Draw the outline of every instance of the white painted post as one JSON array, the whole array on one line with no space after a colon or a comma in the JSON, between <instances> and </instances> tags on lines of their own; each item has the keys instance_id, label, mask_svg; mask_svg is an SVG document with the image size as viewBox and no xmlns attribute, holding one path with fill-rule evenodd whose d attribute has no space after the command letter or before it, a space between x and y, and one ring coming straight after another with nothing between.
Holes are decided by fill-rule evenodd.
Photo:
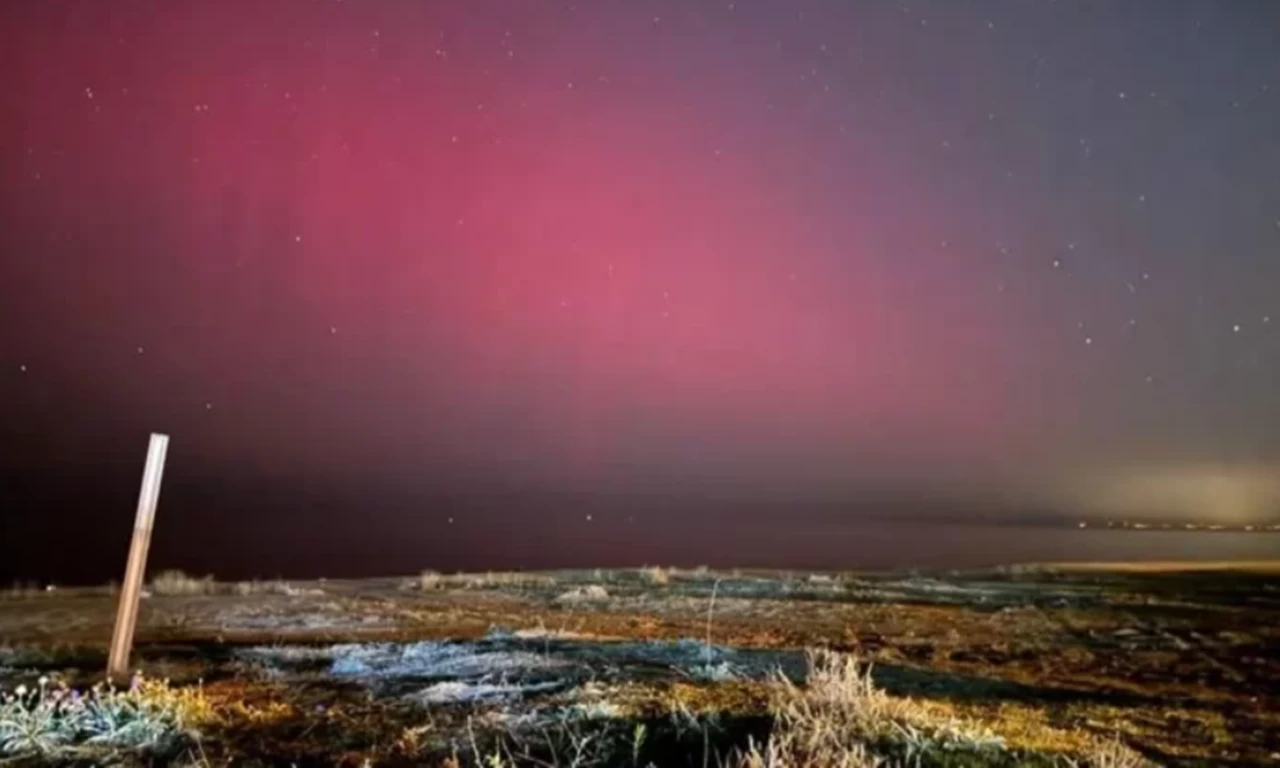
<instances>
[{"instance_id":1,"label":"white painted post","mask_svg":"<svg viewBox=\"0 0 1280 768\"><path fill-rule=\"evenodd\" d=\"M169 437L162 434L152 433L140 492L132 541L126 568L110 650L107 673L110 680L118 684L126 684L130 678L129 661L137 618L140 593L146 568L146 561L154 522Z\"/></svg>"}]
</instances>

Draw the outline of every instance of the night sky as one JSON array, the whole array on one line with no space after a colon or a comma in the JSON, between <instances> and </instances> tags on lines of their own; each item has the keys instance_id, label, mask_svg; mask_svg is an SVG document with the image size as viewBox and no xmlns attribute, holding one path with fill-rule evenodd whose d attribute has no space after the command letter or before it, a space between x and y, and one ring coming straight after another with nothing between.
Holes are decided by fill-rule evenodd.
<instances>
[{"instance_id":1,"label":"night sky","mask_svg":"<svg viewBox=\"0 0 1280 768\"><path fill-rule=\"evenodd\" d=\"M1277 516L1280 484L1280 5L1266 0L818 2L798 0L548 2L43 0L0 7L0 507L4 574L105 576L122 563L149 431L172 435L152 563L224 572L343 572L736 558L708 537L740 525L785 558L787 533L817 519L854 535L857 520L1038 519L1106 512L1242 520Z\"/></svg>"}]
</instances>

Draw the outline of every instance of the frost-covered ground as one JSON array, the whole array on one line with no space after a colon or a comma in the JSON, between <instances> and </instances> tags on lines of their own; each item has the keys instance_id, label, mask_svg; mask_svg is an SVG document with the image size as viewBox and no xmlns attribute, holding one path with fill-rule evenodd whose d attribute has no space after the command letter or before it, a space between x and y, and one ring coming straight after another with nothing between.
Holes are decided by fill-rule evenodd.
<instances>
[{"instance_id":1,"label":"frost-covered ground","mask_svg":"<svg viewBox=\"0 0 1280 768\"><path fill-rule=\"evenodd\" d=\"M559 634L495 630L479 641L388 643L348 643L323 646L259 646L237 651L237 657L275 680L308 679L323 674L365 686L376 695L401 697L432 703L478 701L518 702L551 693L598 690L600 686L634 682L762 680L779 671L802 677L804 660L802 652L761 649L735 649L692 639L669 641L627 642L567 638Z\"/></svg>"}]
</instances>

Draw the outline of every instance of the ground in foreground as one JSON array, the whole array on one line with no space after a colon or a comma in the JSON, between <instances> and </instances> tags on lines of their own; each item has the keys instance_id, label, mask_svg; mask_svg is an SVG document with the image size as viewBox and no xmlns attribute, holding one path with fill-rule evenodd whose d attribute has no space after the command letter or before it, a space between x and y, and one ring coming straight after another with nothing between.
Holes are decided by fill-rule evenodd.
<instances>
[{"instance_id":1,"label":"ground in foreground","mask_svg":"<svg viewBox=\"0 0 1280 768\"><path fill-rule=\"evenodd\" d=\"M183 761L199 764L672 766L1071 765L1263 766L1280 762L1280 578L1273 569L1189 571L1047 568L922 575L640 570L443 576L349 582L218 584L174 577L156 582L143 606L135 664L148 681L131 691L81 693L101 676L115 601L108 590L15 591L0 602L0 686L27 692L0 705L0 756L22 763Z\"/></svg>"}]
</instances>

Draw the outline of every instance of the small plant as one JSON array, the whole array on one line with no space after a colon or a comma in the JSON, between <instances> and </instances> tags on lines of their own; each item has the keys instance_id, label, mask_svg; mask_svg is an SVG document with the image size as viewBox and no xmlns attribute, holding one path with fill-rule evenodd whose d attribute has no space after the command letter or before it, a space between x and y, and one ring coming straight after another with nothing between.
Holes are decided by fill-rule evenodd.
<instances>
[{"instance_id":1,"label":"small plant","mask_svg":"<svg viewBox=\"0 0 1280 768\"><path fill-rule=\"evenodd\" d=\"M208 575L199 578L191 576L180 570L172 569L163 571L153 578L151 585L151 590L155 595L170 596L188 596L212 594L216 588L216 584L212 576Z\"/></svg>"},{"instance_id":2,"label":"small plant","mask_svg":"<svg viewBox=\"0 0 1280 768\"><path fill-rule=\"evenodd\" d=\"M0 756L69 756L97 750L127 750L156 753L170 753L184 740L193 735L195 726L213 718L212 709L199 689L174 689L167 682L146 680L139 675L125 691L100 685L82 693L42 677L34 690L21 686L0 698Z\"/></svg>"}]
</instances>

